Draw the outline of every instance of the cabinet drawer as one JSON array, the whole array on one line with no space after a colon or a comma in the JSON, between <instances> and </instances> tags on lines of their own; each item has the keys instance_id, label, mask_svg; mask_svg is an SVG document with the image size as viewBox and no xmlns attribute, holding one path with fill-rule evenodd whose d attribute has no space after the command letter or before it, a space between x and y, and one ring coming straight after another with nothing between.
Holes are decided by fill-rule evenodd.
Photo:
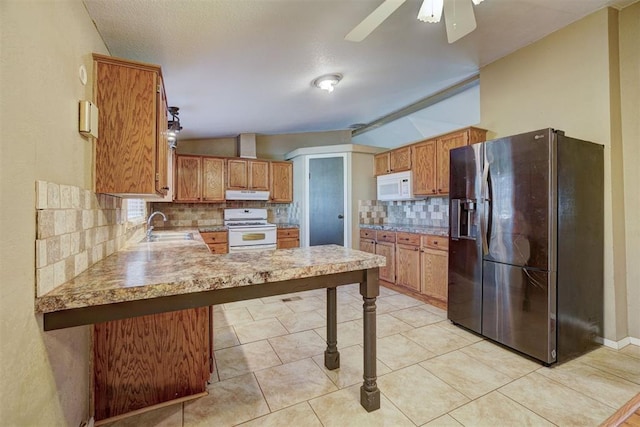
<instances>
[{"instance_id":1,"label":"cabinet drawer","mask_svg":"<svg viewBox=\"0 0 640 427\"><path fill-rule=\"evenodd\" d=\"M422 235L422 246L428 248L444 250L448 250L448 237L440 236L426 235Z\"/></svg>"},{"instance_id":2,"label":"cabinet drawer","mask_svg":"<svg viewBox=\"0 0 640 427\"><path fill-rule=\"evenodd\" d=\"M284 239L299 238L299 229L292 228L289 228L285 229L278 229L277 232L277 239Z\"/></svg>"},{"instance_id":3,"label":"cabinet drawer","mask_svg":"<svg viewBox=\"0 0 640 427\"><path fill-rule=\"evenodd\" d=\"M398 232L397 235L397 243L400 244L411 245L416 246L420 246L420 235L418 234L402 232Z\"/></svg>"},{"instance_id":4,"label":"cabinet drawer","mask_svg":"<svg viewBox=\"0 0 640 427\"><path fill-rule=\"evenodd\" d=\"M361 238L375 240L376 231L372 229L362 229L361 227L360 232L360 236Z\"/></svg>"},{"instance_id":5,"label":"cabinet drawer","mask_svg":"<svg viewBox=\"0 0 640 427\"><path fill-rule=\"evenodd\" d=\"M376 232L376 241L381 242L386 242L395 243L396 241L396 232L390 231L380 231L380 230Z\"/></svg>"},{"instance_id":6,"label":"cabinet drawer","mask_svg":"<svg viewBox=\"0 0 640 427\"><path fill-rule=\"evenodd\" d=\"M224 254L228 253L227 243L218 243L214 244L208 244L209 249L211 253L218 254Z\"/></svg>"},{"instance_id":7,"label":"cabinet drawer","mask_svg":"<svg viewBox=\"0 0 640 427\"><path fill-rule=\"evenodd\" d=\"M227 243L228 240L226 231L222 231L218 232L208 232L200 233L202 238L205 243L210 244L223 243Z\"/></svg>"}]
</instances>

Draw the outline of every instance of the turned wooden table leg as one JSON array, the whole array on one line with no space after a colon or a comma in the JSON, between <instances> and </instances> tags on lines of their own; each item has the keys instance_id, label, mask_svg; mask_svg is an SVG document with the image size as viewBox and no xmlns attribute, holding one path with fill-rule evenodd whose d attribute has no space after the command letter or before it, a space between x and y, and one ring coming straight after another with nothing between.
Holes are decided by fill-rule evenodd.
<instances>
[{"instance_id":1,"label":"turned wooden table leg","mask_svg":"<svg viewBox=\"0 0 640 427\"><path fill-rule=\"evenodd\" d=\"M360 284L360 292L364 299L363 310L364 336L364 373L363 377L364 381L361 387L361 405L369 412L376 410L380 408L380 391L377 386L376 360L376 298L379 294L378 268L367 270L366 281Z\"/></svg>"},{"instance_id":2,"label":"turned wooden table leg","mask_svg":"<svg viewBox=\"0 0 640 427\"><path fill-rule=\"evenodd\" d=\"M337 290L334 286L333 288L327 288L327 348L324 354L324 363L326 368L330 370L336 369L340 367L340 355L337 349Z\"/></svg>"}]
</instances>

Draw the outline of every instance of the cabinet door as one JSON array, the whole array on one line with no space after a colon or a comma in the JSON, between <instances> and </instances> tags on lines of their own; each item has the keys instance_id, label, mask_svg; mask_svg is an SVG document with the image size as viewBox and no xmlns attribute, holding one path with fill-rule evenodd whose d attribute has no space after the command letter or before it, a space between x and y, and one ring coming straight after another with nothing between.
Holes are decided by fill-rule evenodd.
<instances>
[{"instance_id":1,"label":"cabinet door","mask_svg":"<svg viewBox=\"0 0 640 427\"><path fill-rule=\"evenodd\" d=\"M224 170L225 168L224 159L220 158L204 157L202 159L202 200L210 202L223 202L225 199L225 193Z\"/></svg>"},{"instance_id":2,"label":"cabinet door","mask_svg":"<svg viewBox=\"0 0 640 427\"><path fill-rule=\"evenodd\" d=\"M176 162L176 201L187 202L193 202L200 201L201 193L201 170L202 164L201 157L197 156L188 156L178 155Z\"/></svg>"},{"instance_id":3,"label":"cabinet door","mask_svg":"<svg viewBox=\"0 0 640 427\"><path fill-rule=\"evenodd\" d=\"M465 131L448 135L437 140L437 162L438 166L437 181L437 189L439 194L448 194L449 190L449 160L450 162L449 152L451 149L467 145L468 143L468 133L465 129Z\"/></svg>"},{"instance_id":4,"label":"cabinet door","mask_svg":"<svg viewBox=\"0 0 640 427\"><path fill-rule=\"evenodd\" d=\"M421 288L421 292L426 295L445 302L447 301L447 290L448 286L447 282L448 270L448 252L423 248L421 254L422 279Z\"/></svg>"},{"instance_id":5,"label":"cabinet door","mask_svg":"<svg viewBox=\"0 0 640 427\"><path fill-rule=\"evenodd\" d=\"M396 284L406 287L418 292L420 291L420 248L417 246L398 244L396 247L396 253L397 273Z\"/></svg>"},{"instance_id":6,"label":"cabinet door","mask_svg":"<svg viewBox=\"0 0 640 427\"><path fill-rule=\"evenodd\" d=\"M375 248L375 241L368 239L360 239L359 244L359 250L370 253L374 254L376 253Z\"/></svg>"},{"instance_id":7,"label":"cabinet door","mask_svg":"<svg viewBox=\"0 0 640 427\"><path fill-rule=\"evenodd\" d=\"M410 170L411 168L411 146L399 148L390 152L390 171L393 173Z\"/></svg>"},{"instance_id":8,"label":"cabinet door","mask_svg":"<svg viewBox=\"0 0 640 427\"><path fill-rule=\"evenodd\" d=\"M270 162L271 174L270 172L271 183L270 196L272 201L277 202L284 202L291 203L293 200L293 164L289 162Z\"/></svg>"},{"instance_id":9,"label":"cabinet door","mask_svg":"<svg viewBox=\"0 0 640 427\"><path fill-rule=\"evenodd\" d=\"M227 164L227 178L228 182L227 187L229 189L240 189L240 190L248 188L248 182L247 177L248 173L248 167L247 160L241 159L228 159Z\"/></svg>"},{"instance_id":10,"label":"cabinet door","mask_svg":"<svg viewBox=\"0 0 640 427\"><path fill-rule=\"evenodd\" d=\"M117 63L115 59L105 58L105 62L95 56L96 78L94 91L96 105L99 109L99 136L95 145L96 193L124 194L131 193L157 196L156 188L157 108L157 96L158 72Z\"/></svg>"},{"instance_id":11,"label":"cabinet door","mask_svg":"<svg viewBox=\"0 0 640 427\"><path fill-rule=\"evenodd\" d=\"M431 140L416 144L412 147L413 165L413 189L415 195L427 195L436 194L436 144L435 140Z\"/></svg>"},{"instance_id":12,"label":"cabinet door","mask_svg":"<svg viewBox=\"0 0 640 427\"><path fill-rule=\"evenodd\" d=\"M260 160L248 160L248 188L252 190L269 191L269 162Z\"/></svg>"},{"instance_id":13,"label":"cabinet door","mask_svg":"<svg viewBox=\"0 0 640 427\"><path fill-rule=\"evenodd\" d=\"M167 104L165 92L162 80L159 76L158 80L159 82L157 90L157 133L156 162L155 166L156 168L156 192L160 194L166 195L169 189L168 184L168 150L169 152L167 129L168 122L167 113Z\"/></svg>"},{"instance_id":14,"label":"cabinet door","mask_svg":"<svg viewBox=\"0 0 640 427\"><path fill-rule=\"evenodd\" d=\"M374 176L382 175L390 173L390 155L388 151L384 153L378 154L374 156Z\"/></svg>"},{"instance_id":15,"label":"cabinet door","mask_svg":"<svg viewBox=\"0 0 640 427\"><path fill-rule=\"evenodd\" d=\"M95 419L100 420L205 391L210 369L210 359L209 342L210 336L209 307L198 308L144 316L101 323L94 325L94 377Z\"/></svg>"},{"instance_id":16,"label":"cabinet door","mask_svg":"<svg viewBox=\"0 0 640 427\"><path fill-rule=\"evenodd\" d=\"M396 266L395 263L395 244L386 242L376 242L376 248L375 254L385 256L387 261L385 267L381 267L379 271L379 279L392 283L395 283Z\"/></svg>"}]
</instances>

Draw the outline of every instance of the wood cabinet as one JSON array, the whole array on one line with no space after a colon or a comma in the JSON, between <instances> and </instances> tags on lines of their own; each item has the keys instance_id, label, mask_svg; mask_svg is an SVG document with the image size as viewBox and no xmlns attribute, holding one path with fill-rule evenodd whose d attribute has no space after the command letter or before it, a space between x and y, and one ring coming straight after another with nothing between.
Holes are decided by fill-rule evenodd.
<instances>
[{"instance_id":1,"label":"wood cabinet","mask_svg":"<svg viewBox=\"0 0 640 427\"><path fill-rule=\"evenodd\" d=\"M436 141L431 140L413 145L413 187L414 195L432 195L437 194L436 163Z\"/></svg>"},{"instance_id":2,"label":"wood cabinet","mask_svg":"<svg viewBox=\"0 0 640 427\"><path fill-rule=\"evenodd\" d=\"M256 190L265 191L269 190L269 161L263 160L257 160L238 158L231 158L227 160L227 173L228 177L227 188L233 190Z\"/></svg>"},{"instance_id":3,"label":"wood cabinet","mask_svg":"<svg viewBox=\"0 0 640 427\"><path fill-rule=\"evenodd\" d=\"M201 200L204 202L221 202L225 200L225 160L221 158L207 157L202 157L202 189Z\"/></svg>"},{"instance_id":4,"label":"wood cabinet","mask_svg":"<svg viewBox=\"0 0 640 427\"><path fill-rule=\"evenodd\" d=\"M421 237L421 255L420 259L421 271L421 276L420 291L427 296L446 305L448 294L448 237L430 236L425 235Z\"/></svg>"},{"instance_id":5,"label":"wood cabinet","mask_svg":"<svg viewBox=\"0 0 640 427\"><path fill-rule=\"evenodd\" d=\"M374 160L374 176L409 170L413 171L413 191L415 196L446 195L449 191L449 151L454 148L479 142L486 141L486 130L472 127L468 127L460 130L375 155Z\"/></svg>"},{"instance_id":6,"label":"wood cabinet","mask_svg":"<svg viewBox=\"0 0 640 427\"><path fill-rule=\"evenodd\" d=\"M202 160L200 156L194 156L176 155L176 201L185 202L196 202L200 201L201 193Z\"/></svg>"},{"instance_id":7,"label":"wood cabinet","mask_svg":"<svg viewBox=\"0 0 640 427\"><path fill-rule=\"evenodd\" d=\"M376 176L381 175L409 170L411 169L411 151L410 146L406 146L386 152L378 154L374 156L374 173Z\"/></svg>"},{"instance_id":8,"label":"wood cabinet","mask_svg":"<svg viewBox=\"0 0 640 427\"><path fill-rule=\"evenodd\" d=\"M176 162L176 202L221 202L225 200L225 159L216 157L183 155L177 155Z\"/></svg>"},{"instance_id":9,"label":"wood cabinet","mask_svg":"<svg viewBox=\"0 0 640 427\"><path fill-rule=\"evenodd\" d=\"M167 104L160 66L131 61L97 54L93 54L94 64L94 101L100 112L98 119L99 134L95 146L95 191L125 197L158 199L163 197L167 190L168 143L167 138Z\"/></svg>"},{"instance_id":10,"label":"wood cabinet","mask_svg":"<svg viewBox=\"0 0 640 427\"><path fill-rule=\"evenodd\" d=\"M210 338L210 307L197 308L157 314L106 322L94 325L93 333L95 420L102 420L143 408L180 398L205 392L211 369Z\"/></svg>"},{"instance_id":11,"label":"wood cabinet","mask_svg":"<svg viewBox=\"0 0 640 427\"><path fill-rule=\"evenodd\" d=\"M446 310L447 305L448 247L448 237L402 232L396 232L367 229L363 228L360 232L360 250L387 257L387 266L379 269L379 278L383 285L412 296Z\"/></svg>"},{"instance_id":12,"label":"wood cabinet","mask_svg":"<svg viewBox=\"0 0 640 427\"><path fill-rule=\"evenodd\" d=\"M270 163L270 198L272 202L289 203L293 202L293 165L291 162L275 161L271 161Z\"/></svg>"},{"instance_id":13,"label":"wood cabinet","mask_svg":"<svg viewBox=\"0 0 640 427\"><path fill-rule=\"evenodd\" d=\"M299 247L299 229L295 228L284 228L277 230L277 249L281 249L294 248Z\"/></svg>"},{"instance_id":14,"label":"wood cabinet","mask_svg":"<svg viewBox=\"0 0 640 427\"><path fill-rule=\"evenodd\" d=\"M213 232L201 232L200 234L203 240L207 245L212 253L217 254L223 254L228 253L228 231L215 231Z\"/></svg>"}]
</instances>

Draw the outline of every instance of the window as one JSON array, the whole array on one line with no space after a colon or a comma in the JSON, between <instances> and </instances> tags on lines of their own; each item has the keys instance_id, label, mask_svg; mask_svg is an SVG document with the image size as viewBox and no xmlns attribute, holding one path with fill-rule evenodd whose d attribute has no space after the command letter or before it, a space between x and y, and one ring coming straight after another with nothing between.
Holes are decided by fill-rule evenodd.
<instances>
[{"instance_id":1,"label":"window","mask_svg":"<svg viewBox=\"0 0 640 427\"><path fill-rule=\"evenodd\" d=\"M127 220L129 221L144 220L146 212L146 204L144 200L140 199L127 199L126 202L127 216Z\"/></svg>"}]
</instances>

